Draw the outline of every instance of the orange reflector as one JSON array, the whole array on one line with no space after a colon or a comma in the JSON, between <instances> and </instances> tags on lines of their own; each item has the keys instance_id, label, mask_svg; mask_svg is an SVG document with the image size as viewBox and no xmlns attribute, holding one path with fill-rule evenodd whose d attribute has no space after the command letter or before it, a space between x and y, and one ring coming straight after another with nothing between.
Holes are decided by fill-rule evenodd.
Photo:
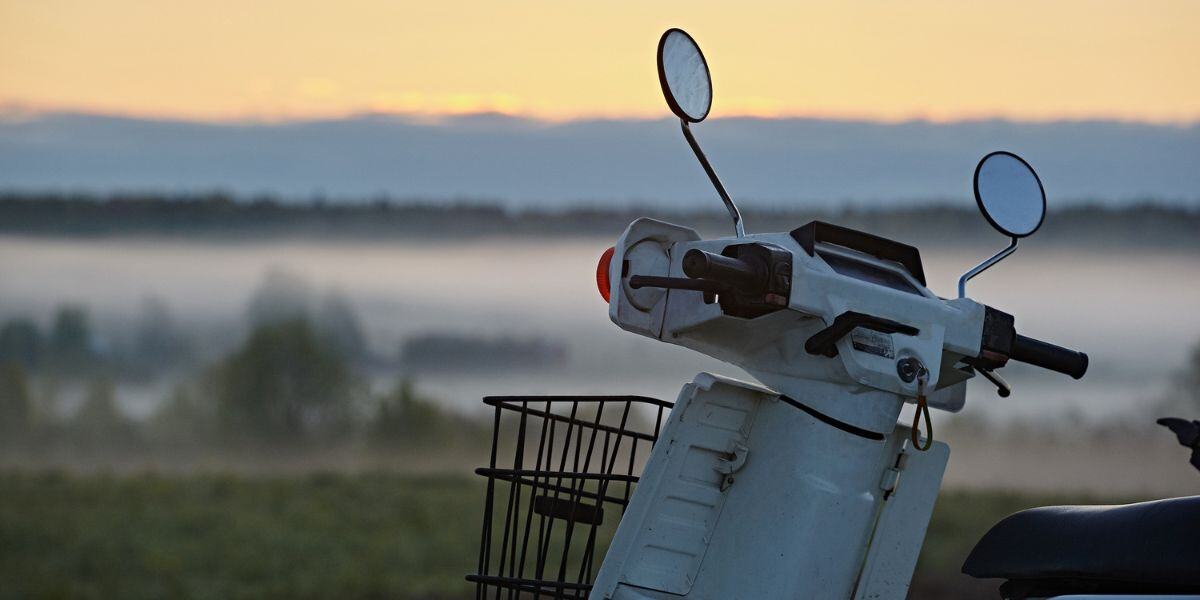
<instances>
[{"instance_id":1,"label":"orange reflector","mask_svg":"<svg viewBox=\"0 0 1200 600\"><path fill-rule=\"evenodd\" d=\"M596 272L596 281L601 296L606 302L610 302L610 265L615 251L615 247L610 247L601 255Z\"/></svg>"}]
</instances>

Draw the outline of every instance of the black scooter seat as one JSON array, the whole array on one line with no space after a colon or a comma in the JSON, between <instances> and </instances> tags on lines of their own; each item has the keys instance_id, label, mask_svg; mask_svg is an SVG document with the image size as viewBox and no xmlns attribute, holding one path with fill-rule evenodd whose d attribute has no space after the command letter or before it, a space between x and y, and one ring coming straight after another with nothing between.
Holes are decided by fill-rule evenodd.
<instances>
[{"instance_id":1,"label":"black scooter seat","mask_svg":"<svg viewBox=\"0 0 1200 600\"><path fill-rule=\"evenodd\" d=\"M1074 585L1133 588L1144 585L1149 588L1200 589L1200 495L1117 506L1062 506L1034 508L1011 515L994 526L977 544L962 566L963 573L978 578L999 578L1027 582L1074 581Z\"/></svg>"}]
</instances>

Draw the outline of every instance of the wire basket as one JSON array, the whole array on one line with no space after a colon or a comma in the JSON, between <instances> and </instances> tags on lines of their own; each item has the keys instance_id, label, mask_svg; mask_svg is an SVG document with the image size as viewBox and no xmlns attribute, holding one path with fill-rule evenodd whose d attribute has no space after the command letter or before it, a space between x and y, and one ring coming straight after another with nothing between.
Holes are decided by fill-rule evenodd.
<instances>
[{"instance_id":1,"label":"wire basket","mask_svg":"<svg viewBox=\"0 0 1200 600\"><path fill-rule=\"evenodd\" d=\"M637 475L657 438L670 402L635 396L512 396L484 398L484 403L496 408L489 467L476 469L476 473L487 478L487 484L477 573L465 577L476 585L476 599L561 598L585 598L591 590L593 578L638 479Z\"/></svg>"}]
</instances>

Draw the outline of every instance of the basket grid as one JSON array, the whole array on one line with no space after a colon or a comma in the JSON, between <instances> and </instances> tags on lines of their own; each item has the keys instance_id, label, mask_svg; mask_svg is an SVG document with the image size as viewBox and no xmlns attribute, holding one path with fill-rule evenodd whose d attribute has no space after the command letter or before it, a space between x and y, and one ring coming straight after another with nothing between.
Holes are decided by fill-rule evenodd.
<instances>
[{"instance_id":1,"label":"basket grid","mask_svg":"<svg viewBox=\"0 0 1200 600\"><path fill-rule=\"evenodd\" d=\"M495 409L489 466L475 470L487 479L487 483L477 572L466 579L476 584L476 600L534 598L584 598L589 594L595 572L636 484L641 467L658 437L665 412L673 406L670 402L637 396L492 396L483 401Z\"/></svg>"}]
</instances>

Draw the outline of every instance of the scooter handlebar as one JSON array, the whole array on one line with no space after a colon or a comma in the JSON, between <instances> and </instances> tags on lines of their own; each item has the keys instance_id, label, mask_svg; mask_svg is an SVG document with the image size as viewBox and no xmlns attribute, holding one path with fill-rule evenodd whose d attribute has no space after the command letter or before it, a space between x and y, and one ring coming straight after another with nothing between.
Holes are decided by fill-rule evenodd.
<instances>
[{"instance_id":1,"label":"scooter handlebar","mask_svg":"<svg viewBox=\"0 0 1200 600\"><path fill-rule=\"evenodd\" d=\"M1009 355L1010 359L1040 367L1068 375L1075 379L1081 379L1086 372L1089 362L1087 354L1062 347L1018 334L1016 334Z\"/></svg>"}]
</instances>

